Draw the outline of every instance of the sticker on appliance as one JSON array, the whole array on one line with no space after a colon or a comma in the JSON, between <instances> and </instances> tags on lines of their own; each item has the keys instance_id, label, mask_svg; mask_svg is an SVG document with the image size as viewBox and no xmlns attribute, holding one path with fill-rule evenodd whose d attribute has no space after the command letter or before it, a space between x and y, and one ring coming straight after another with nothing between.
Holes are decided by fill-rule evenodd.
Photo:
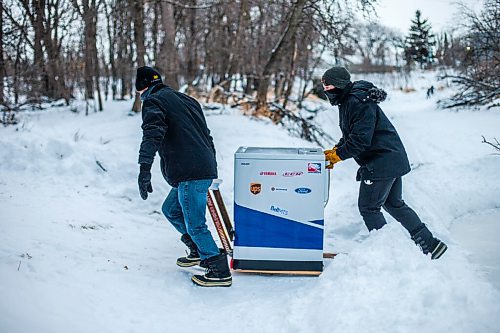
<instances>
[{"instance_id":1,"label":"sticker on appliance","mask_svg":"<svg viewBox=\"0 0 500 333\"><path fill-rule=\"evenodd\" d=\"M257 194L261 193L262 185L259 183L251 183L250 186L250 192L255 195L259 195Z\"/></svg>"},{"instance_id":2,"label":"sticker on appliance","mask_svg":"<svg viewBox=\"0 0 500 333\"><path fill-rule=\"evenodd\" d=\"M280 191L284 192L289 190L287 188L273 187L275 186L271 187L271 191L273 192L276 191Z\"/></svg>"},{"instance_id":3,"label":"sticker on appliance","mask_svg":"<svg viewBox=\"0 0 500 333\"><path fill-rule=\"evenodd\" d=\"M312 192L313 191L309 188L302 187L300 188L296 188L295 191L296 193L301 194L308 194Z\"/></svg>"},{"instance_id":4,"label":"sticker on appliance","mask_svg":"<svg viewBox=\"0 0 500 333\"><path fill-rule=\"evenodd\" d=\"M291 172L284 172L283 175L285 177L291 177L302 176L303 174L303 172L301 171L293 171Z\"/></svg>"},{"instance_id":5,"label":"sticker on appliance","mask_svg":"<svg viewBox=\"0 0 500 333\"><path fill-rule=\"evenodd\" d=\"M316 173L320 174L321 172L321 163L308 163L308 173Z\"/></svg>"},{"instance_id":6,"label":"sticker on appliance","mask_svg":"<svg viewBox=\"0 0 500 333\"><path fill-rule=\"evenodd\" d=\"M260 174L260 176L276 176L277 174L277 172L275 171L261 171Z\"/></svg>"},{"instance_id":7,"label":"sticker on appliance","mask_svg":"<svg viewBox=\"0 0 500 333\"><path fill-rule=\"evenodd\" d=\"M283 209L279 207L272 205L271 204L270 210L276 213L283 215L285 215L285 216L289 214L288 210Z\"/></svg>"}]
</instances>

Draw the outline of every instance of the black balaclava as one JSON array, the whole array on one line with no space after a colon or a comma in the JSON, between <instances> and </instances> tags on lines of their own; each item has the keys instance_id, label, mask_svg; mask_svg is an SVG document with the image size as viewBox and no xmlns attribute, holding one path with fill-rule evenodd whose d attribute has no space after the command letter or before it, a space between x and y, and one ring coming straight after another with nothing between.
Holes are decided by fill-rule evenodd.
<instances>
[{"instance_id":1,"label":"black balaclava","mask_svg":"<svg viewBox=\"0 0 500 333\"><path fill-rule=\"evenodd\" d=\"M324 92L328 98L329 102L334 106L339 105L343 102L346 96L348 95L352 88L353 84L351 81L350 83L346 85L344 89L337 88L330 90L326 91L326 89Z\"/></svg>"}]
</instances>

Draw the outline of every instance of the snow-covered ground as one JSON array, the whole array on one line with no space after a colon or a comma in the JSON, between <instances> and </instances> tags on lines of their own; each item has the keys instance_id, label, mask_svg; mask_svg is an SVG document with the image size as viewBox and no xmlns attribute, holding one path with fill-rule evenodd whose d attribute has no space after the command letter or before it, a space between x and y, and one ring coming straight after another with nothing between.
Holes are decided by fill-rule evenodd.
<instances>
[{"instance_id":1,"label":"snow-covered ground","mask_svg":"<svg viewBox=\"0 0 500 333\"><path fill-rule=\"evenodd\" d=\"M434 99L426 100L423 86L416 92L408 94L389 90L390 98L382 106L397 128L406 146L414 171L404 178L405 198L436 235L448 243L450 250L439 260L433 261L422 255L403 228L391 219L389 225L368 235L357 210L356 164L352 161L341 162L332 172L331 197L326 210L326 250L341 253L333 260L328 261L321 277L287 277L234 274L233 288L205 289L193 286L189 278L197 269L179 269L174 260L185 252L178 235L158 211L169 189L161 177L157 164L153 169L153 193L147 201L141 200L137 188L137 152L141 137L140 118L127 116L130 102L107 103L105 112L85 116L61 110L26 115L20 125L0 129L0 332L406 332L499 332L500 319L500 245L496 238L500 229L500 157L481 141L481 136L499 137L500 111L436 111ZM221 114L211 113L206 116L217 146L220 177L225 179L221 189L228 208L232 212L233 153L240 146L314 146L304 141L287 135L286 131L265 121L251 120L234 110ZM337 111L325 103L317 119L335 138L339 136ZM108 171L103 171L96 160Z\"/></svg>"}]
</instances>

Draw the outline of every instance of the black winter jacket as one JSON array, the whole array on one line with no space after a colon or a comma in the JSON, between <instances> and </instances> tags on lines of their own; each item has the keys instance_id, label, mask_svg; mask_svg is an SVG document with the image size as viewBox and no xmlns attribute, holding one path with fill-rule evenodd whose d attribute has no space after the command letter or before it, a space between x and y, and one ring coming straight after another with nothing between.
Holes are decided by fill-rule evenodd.
<instances>
[{"instance_id":1,"label":"black winter jacket","mask_svg":"<svg viewBox=\"0 0 500 333\"><path fill-rule=\"evenodd\" d=\"M139 154L139 163L152 165L156 152L159 152L161 170L164 177L171 186L177 187L179 182L201 179L212 179L217 178L217 168L215 148L200 105L195 99L162 84L158 84L153 89L150 95L143 101L142 110L142 124L143 136Z\"/></svg>"},{"instance_id":2,"label":"black winter jacket","mask_svg":"<svg viewBox=\"0 0 500 333\"><path fill-rule=\"evenodd\" d=\"M376 180L400 177L408 173L410 169L408 158L402 142L396 130L377 103L385 99L386 93L375 87L372 83L365 81L357 81L349 86L338 102L340 127L343 135L337 146L337 154L343 160L353 157L360 166L357 175L357 180Z\"/></svg>"}]
</instances>

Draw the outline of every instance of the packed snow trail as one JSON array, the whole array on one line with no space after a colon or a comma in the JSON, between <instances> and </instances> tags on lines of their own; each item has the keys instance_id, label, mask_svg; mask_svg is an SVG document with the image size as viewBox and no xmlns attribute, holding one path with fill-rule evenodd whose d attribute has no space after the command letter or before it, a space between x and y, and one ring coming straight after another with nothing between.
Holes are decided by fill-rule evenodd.
<instances>
[{"instance_id":1,"label":"packed snow trail","mask_svg":"<svg viewBox=\"0 0 500 333\"><path fill-rule=\"evenodd\" d=\"M382 106L402 136L415 170L404 178L405 198L432 230L451 247L438 262L423 256L402 227L392 220L381 230L368 234L356 208L358 183L354 181L356 166L352 160L338 163L333 170L330 202L326 210L326 250L340 252L336 259L327 261L324 273L319 278L264 276L234 274L233 287L226 289L203 289L192 285L190 275L200 269L180 269L175 264L176 258L185 252L179 236L158 211L170 187L163 181L157 161L153 168L153 192L146 202L141 199L137 189L137 153L141 137L140 118L126 116L130 102L114 102L106 105L106 111L88 116L58 110L28 115L20 125L0 129L0 332L163 332L167 331L188 332L199 330L211 332L410 332L450 330L454 332L497 332L500 295L477 265L468 260L466 248L449 231L458 218L468 213L471 221L482 219L481 212L499 209L500 185L493 177L500 172L500 160L481 140L481 135L495 137L500 117L498 112L460 112L436 111L430 101L421 102L422 94L390 93L391 99ZM242 116L235 110L223 114L209 113L207 120L216 144L220 178L224 179L221 191L232 215L233 153L240 146L314 146L309 143L288 136L285 130L266 121L258 121ZM338 137L337 112L324 102L318 120ZM100 162L107 172L96 165Z\"/></svg>"}]
</instances>

